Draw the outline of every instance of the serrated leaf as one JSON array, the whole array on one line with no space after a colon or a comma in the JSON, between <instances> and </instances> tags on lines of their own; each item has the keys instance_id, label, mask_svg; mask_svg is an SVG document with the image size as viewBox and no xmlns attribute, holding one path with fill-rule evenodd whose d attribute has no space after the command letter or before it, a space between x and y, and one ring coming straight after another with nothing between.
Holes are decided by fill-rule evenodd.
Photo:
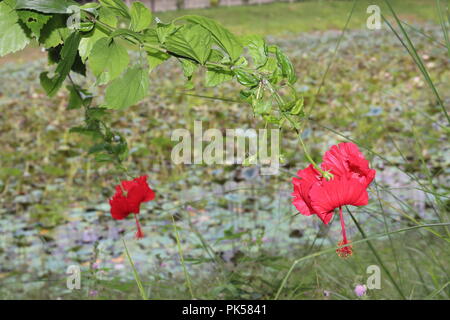
<instances>
[{"instance_id":1,"label":"serrated leaf","mask_svg":"<svg viewBox=\"0 0 450 320\"><path fill-rule=\"evenodd\" d=\"M94 75L98 78L104 73L107 73L105 80L107 82L116 78L126 69L130 61L128 53L124 46L123 46L113 39L107 38L106 37L100 39L95 43L89 56L88 63Z\"/></svg>"},{"instance_id":2,"label":"serrated leaf","mask_svg":"<svg viewBox=\"0 0 450 320\"><path fill-rule=\"evenodd\" d=\"M50 48L55 47L63 43L65 39L69 36L70 30L67 28L64 16L60 15L55 15L42 27L40 34L39 42L44 45L45 48Z\"/></svg>"},{"instance_id":3,"label":"serrated leaf","mask_svg":"<svg viewBox=\"0 0 450 320\"><path fill-rule=\"evenodd\" d=\"M269 113L272 107L272 104L270 100L266 99L258 99L260 100L255 100L253 104L254 112L258 114L265 114Z\"/></svg>"},{"instance_id":4,"label":"serrated leaf","mask_svg":"<svg viewBox=\"0 0 450 320\"><path fill-rule=\"evenodd\" d=\"M259 79L253 74L245 71L241 69L236 69L235 68L234 73L239 83L247 87L253 87L259 84Z\"/></svg>"},{"instance_id":5,"label":"serrated leaf","mask_svg":"<svg viewBox=\"0 0 450 320\"><path fill-rule=\"evenodd\" d=\"M131 22L130 26L132 30L138 32L148 28L152 21L152 14L150 10L143 4L140 2L133 2L130 11L131 18Z\"/></svg>"},{"instance_id":6,"label":"serrated leaf","mask_svg":"<svg viewBox=\"0 0 450 320\"><path fill-rule=\"evenodd\" d=\"M105 105L106 108L115 109L124 109L139 102L141 100L147 95L149 85L148 74L148 70L138 66L132 68L127 70L121 77L116 79L110 84L106 90Z\"/></svg>"},{"instance_id":7,"label":"serrated leaf","mask_svg":"<svg viewBox=\"0 0 450 320\"><path fill-rule=\"evenodd\" d=\"M69 91L69 99L67 108L68 110L79 109L83 104L83 100L81 96L78 92L77 90L80 90L80 87L71 86L67 86L67 88Z\"/></svg>"},{"instance_id":8,"label":"serrated leaf","mask_svg":"<svg viewBox=\"0 0 450 320\"><path fill-rule=\"evenodd\" d=\"M147 50L147 59L149 66L149 71L151 71L159 65L163 63L164 61L168 60L171 56L163 52L159 51L155 49L156 50Z\"/></svg>"},{"instance_id":9,"label":"serrated leaf","mask_svg":"<svg viewBox=\"0 0 450 320\"><path fill-rule=\"evenodd\" d=\"M158 23L156 29L156 33L160 43L164 44L167 38L168 37L174 33L180 28L176 26L172 23L168 24L161 23Z\"/></svg>"},{"instance_id":10,"label":"serrated leaf","mask_svg":"<svg viewBox=\"0 0 450 320\"><path fill-rule=\"evenodd\" d=\"M267 47L265 42L263 38L259 36L248 36L243 38L243 43L247 48L248 52L256 66L257 67L264 65L266 62L268 57L267 54Z\"/></svg>"},{"instance_id":11,"label":"serrated leaf","mask_svg":"<svg viewBox=\"0 0 450 320\"><path fill-rule=\"evenodd\" d=\"M107 143L98 143L89 148L88 153L89 154L93 154L105 151L108 145Z\"/></svg>"},{"instance_id":12,"label":"serrated leaf","mask_svg":"<svg viewBox=\"0 0 450 320\"><path fill-rule=\"evenodd\" d=\"M183 59L179 59L180 62L182 66L184 76L189 79L191 78L194 72L197 67L197 64L189 60Z\"/></svg>"},{"instance_id":13,"label":"serrated leaf","mask_svg":"<svg viewBox=\"0 0 450 320\"><path fill-rule=\"evenodd\" d=\"M221 62L224 57L224 55L219 50L213 49L212 48L210 55L208 59L209 62L214 62L218 63Z\"/></svg>"},{"instance_id":14,"label":"serrated leaf","mask_svg":"<svg viewBox=\"0 0 450 320\"><path fill-rule=\"evenodd\" d=\"M233 74L229 71L224 70L219 68L208 68L205 78L205 86L208 87L213 87L217 86L222 83L230 80L233 78Z\"/></svg>"},{"instance_id":15,"label":"serrated leaf","mask_svg":"<svg viewBox=\"0 0 450 320\"><path fill-rule=\"evenodd\" d=\"M143 40L144 40L146 44L158 45L159 43L159 39L157 34L156 29L147 29L144 31L144 35Z\"/></svg>"},{"instance_id":16,"label":"serrated leaf","mask_svg":"<svg viewBox=\"0 0 450 320\"><path fill-rule=\"evenodd\" d=\"M86 61L95 43L101 38L109 36L103 32L96 26L93 31L92 31L85 37L80 41L79 49L79 53L83 61ZM99 16L98 15L98 20L103 23L114 28L117 26L117 18L111 10L102 7L97 11Z\"/></svg>"},{"instance_id":17,"label":"serrated leaf","mask_svg":"<svg viewBox=\"0 0 450 320\"><path fill-rule=\"evenodd\" d=\"M40 13L32 11L24 10L18 10L17 13L20 19L31 31L36 38L40 38L40 32L44 25L50 20L52 16L47 14Z\"/></svg>"},{"instance_id":18,"label":"serrated leaf","mask_svg":"<svg viewBox=\"0 0 450 320\"><path fill-rule=\"evenodd\" d=\"M6 3L1 1L0 6L0 31L1 29L0 38L0 56L3 56L9 53L15 52L24 48L29 42L29 40L24 31L18 23L19 18L15 10Z\"/></svg>"},{"instance_id":19,"label":"serrated leaf","mask_svg":"<svg viewBox=\"0 0 450 320\"><path fill-rule=\"evenodd\" d=\"M297 79L294 67L292 63L286 55L282 52L280 48L277 48L276 52L276 56L279 64L281 68L282 73L285 78L287 78L288 82L291 84L295 83Z\"/></svg>"},{"instance_id":20,"label":"serrated leaf","mask_svg":"<svg viewBox=\"0 0 450 320\"><path fill-rule=\"evenodd\" d=\"M302 112L304 104L304 99L302 96L301 98L297 99L294 104L291 110L290 109L290 113L294 115L298 115Z\"/></svg>"},{"instance_id":21,"label":"serrated leaf","mask_svg":"<svg viewBox=\"0 0 450 320\"><path fill-rule=\"evenodd\" d=\"M64 14L69 12L68 8L73 5L78 6L77 2L70 0L16 0L16 9L29 9L45 13L57 13Z\"/></svg>"},{"instance_id":22,"label":"serrated leaf","mask_svg":"<svg viewBox=\"0 0 450 320\"><path fill-rule=\"evenodd\" d=\"M100 131L97 130L78 126L80 127L72 127L69 131L69 133L76 133L80 134L94 138L103 138L103 137Z\"/></svg>"},{"instance_id":23,"label":"serrated leaf","mask_svg":"<svg viewBox=\"0 0 450 320\"><path fill-rule=\"evenodd\" d=\"M55 71L55 75L50 79L47 72L42 73L40 77L41 83L47 94L51 97L55 95L60 88L63 82L69 73L71 69L77 55L77 51L78 47L81 37L78 32L74 32L67 38L65 43L61 51L61 59Z\"/></svg>"},{"instance_id":24,"label":"serrated leaf","mask_svg":"<svg viewBox=\"0 0 450 320\"><path fill-rule=\"evenodd\" d=\"M102 0L98 1L105 7L108 8L113 11L117 14L129 19L130 15L129 10L125 3L121 0Z\"/></svg>"},{"instance_id":25,"label":"serrated leaf","mask_svg":"<svg viewBox=\"0 0 450 320\"><path fill-rule=\"evenodd\" d=\"M188 25L183 27L166 39L166 46L168 50L176 54L191 58L203 65L210 55L212 42L211 35L206 29L199 25Z\"/></svg>"},{"instance_id":26,"label":"serrated leaf","mask_svg":"<svg viewBox=\"0 0 450 320\"><path fill-rule=\"evenodd\" d=\"M105 162L114 162L114 160L115 160L113 155L111 155L104 153L98 153L100 154L96 154L94 160L95 158L95 161L100 163Z\"/></svg>"},{"instance_id":27,"label":"serrated leaf","mask_svg":"<svg viewBox=\"0 0 450 320\"><path fill-rule=\"evenodd\" d=\"M221 48L226 51L233 61L237 60L243 52L243 47L237 37L214 20L205 17L192 15L184 16L184 19L190 22L195 23L200 25L209 31L213 36L216 42Z\"/></svg>"},{"instance_id":28,"label":"serrated leaf","mask_svg":"<svg viewBox=\"0 0 450 320\"><path fill-rule=\"evenodd\" d=\"M92 100L92 95L88 92L80 87L81 86L74 85L70 85L66 87L69 91L69 99L67 109L69 110L78 109L85 104L89 105Z\"/></svg>"}]
</instances>

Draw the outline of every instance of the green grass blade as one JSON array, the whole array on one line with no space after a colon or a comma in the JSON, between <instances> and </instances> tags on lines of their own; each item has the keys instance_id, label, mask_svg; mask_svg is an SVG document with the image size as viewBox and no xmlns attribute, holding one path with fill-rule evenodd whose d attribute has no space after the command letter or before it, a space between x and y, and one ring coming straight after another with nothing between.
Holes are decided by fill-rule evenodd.
<instances>
[{"instance_id":1,"label":"green grass blade","mask_svg":"<svg viewBox=\"0 0 450 320\"><path fill-rule=\"evenodd\" d=\"M345 34L346 30L347 30L355 9L357 1L355 0L353 2L353 4L350 13L349 13L345 24L337 43L335 48L331 59L329 62L323 75L318 89L317 90L316 94L314 96L313 100L309 106L306 110L305 115L305 119L309 119L309 117L314 107L318 97L325 83L326 78L336 57L342 40ZM298 131L302 132L303 130L303 125L302 128Z\"/></svg>"},{"instance_id":2,"label":"green grass blade","mask_svg":"<svg viewBox=\"0 0 450 320\"><path fill-rule=\"evenodd\" d=\"M277 292L274 298L276 300L278 299L282 291L286 285L287 281L295 268L299 263L324 254L335 252L339 248L346 246L342 246L340 247L334 247L315 252L315 253L302 257L294 261L291 266L286 275L283 279ZM368 242L368 241L384 237L390 235L411 231L422 228L426 228L446 226L450 225L450 223L437 223L433 224L418 225L411 227L399 229L385 233L372 235L360 240L352 241L352 246L356 245L356 244Z\"/></svg>"},{"instance_id":3,"label":"green grass blade","mask_svg":"<svg viewBox=\"0 0 450 320\"><path fill-rule=\"evenodd\" d=\"M403 25L392 7L388 0L384 0L396 21L402 33L405 38L408 45L406 46L404 42L401 43L407 50L410 54L414 61L417 65L422 73L425 79L435 96L437 101L443 112L449 124L450 124L450 117L437 90L428 72L425 67L421 58L417 52L414 45L411 40L404 28ZM393 32L396 33L395 29L388 23L386 19L382 16L384 20L388 25Z\"/></svg>"},{"instance_id":4,"label":"green grass blade","mask_svg":"<svg viewBox=\"0 0 450 320\"><path fill-rule=\"evenodd\" d=\"M444 11L441 6L440 0L436 0L437 9L441 26L443 32L446 45L448 54L450 58L450 41L449 37L447 24L445 19L443 11ZM448 8L447 6L447 10L448 12Z\"/></svg>"},{"instance_id":5,"label":"green grass blade","mask_svg":"<svg viewBox=\"0 0 450 320\"><path fill-rule=\"evenodd\" d=\"M445 283L442 287L441 287L437 289L427 296L425 299L432 299L446 288L450 283L450 282Z\"/></svg>"},{"instance_id":6,"label":"green grass blade","mask_svg":"<svg viewBox=\"0 0 450 320\"><path fill-rule=\"evenodd\" d=\"M178 252L179 252L180 259L185 277L186 285L189 291L190 295L192 299L195 299L193 293L191 279L186 267L183 255L183 253L180 241L179 236L178 230L173 215L172 218L173 226L177 243Z\"/></svg>"},{"instance_id":7,"label":"green grass blade","mask_svg":"<svg viewBox=\"0 0 450 320\"><path fill-rule=\"evenodd\" d=\"M367 241L367 244L377 260L380 265L387 275L391 282L393 284L397 291L403 299L407 299L400 287L395 280L383 262L381 258L376 249L375 249L370 241ZM347 212L349 213L351 217L358 229L364 239L367 238L366 234L356 219L347 207L346 208ZM391 235L387 232L385 233L388 235L389 239L391 239Z\"/></svg>"},{"instance_id":8,"label":"green grass blade","mask_svg":"<svg viewBox=\"0 0 450 320\"><path fill-rule=\"evenodd\" d=\"M136 282L137 283L140 294L143 300L148 300L148 297L138 273L133 261L129 253L126 243L124 239L122 239L124 246L127 258L132 268L134 277Z\"/></svg>"}]
</instances>

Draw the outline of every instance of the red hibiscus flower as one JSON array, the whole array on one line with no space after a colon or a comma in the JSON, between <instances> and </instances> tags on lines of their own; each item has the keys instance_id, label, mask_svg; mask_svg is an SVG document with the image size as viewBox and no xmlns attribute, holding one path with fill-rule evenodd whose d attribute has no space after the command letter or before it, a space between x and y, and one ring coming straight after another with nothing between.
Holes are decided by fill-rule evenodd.
<instances>
[{"instance_id":1,"label":"red hibiscus flower","mask_svg":"<svg viewBox=\"0 0 450 320\"><path fill-rule=\"evenodd\" d=\"M137 227L136 238L141 238L144 236L137 216L140 211L140 204L143 202L147 202L153 200L155 196L154 191L149 186L147 182L147 176L142 176L129 181L122 181L121 184L115 187L116 192L109 202L111 207L111 214L114 219L121 220L127 217L130 213L134 213Z\"/></svg>"},{"instance_id":2,"label":"red hibiscus flower","mask_svg":"<svg viewBox=\"0 0 450 320\"><path fill-rule=\"evenodd\" d=\"M369 168L369 163L354 143L341 143L334 146L324 154L321 170L326 171L332 174L333 178L328 180L322 176L320 172L311 165L305 169L299 170L297 174L300 179L294 177L292 181L294 188L293 197L294 195L293 203L300 213L307 216L315 214L327 225L332 217L336 208L339 208L343 239L339 242L339 246L346 246L336 250L340 257L346 257L352 255L352 248L346 236L345 225L341 207L345 205L363 206L368 204L368 197L367 188L375 177L376 171Z\"/></svg>"}]
</instances>

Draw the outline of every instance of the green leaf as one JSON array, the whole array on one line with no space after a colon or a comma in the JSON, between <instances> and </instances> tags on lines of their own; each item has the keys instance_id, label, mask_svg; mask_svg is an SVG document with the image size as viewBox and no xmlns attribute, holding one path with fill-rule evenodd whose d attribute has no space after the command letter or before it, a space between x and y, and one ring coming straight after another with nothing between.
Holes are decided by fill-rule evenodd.
<instances>
[{"instance_id":1,"label":"green leaf","mask_svg":"<svg viewBox=\"0 0 450 320\"><path fill-rule=\"evenodd\" d=\"M192 15L187 15L189 16L182 17L186 20L193 23L199 24L210 32L218 45L231 57L232 61L238 60L243 51L243 47L237 37L214 20L204 17Z\"/></svg>"},{"instance_id":2,"label":"green leaf","mask_svg":"<svg viewBox=\"0 0 450 320\"><path fill-rule=\"evenodd\" d=\"M270 100L266 99L260 99L256 100L255 98L255 101L253 103L254 112L258 114L268 114L270 111L272 107L272 104Z\"/></svg>"},{"instance_id":3,"label":"green leaf","mask_svg":"<svg viewBox=\"0 0 450 320\"><path fill-rule=\"evenodd\" d=\"M63 43L65 39L69 36L70 30L67 28L65 19L63 15L54 15L44 26L41 30L40 35L39 42L44 45L45 48L50 48L55 47Z\"/></svg>"},{"instance_id":4,"label":"green leaf","mask_svg":"<svg viewBox=\"0 0 450 320\"><path fill-rule=\"evenodd\" d=\"M96 26L93 31L88 34L88 36L83 38L80 43L79 48L79 52L81 57L83 61L86 61L95 43L101 38L108 36L107 34L102 31ZM102 7L97 11L99 15L98 20L103 23L113 28L117 27L117 19L114 13L109 9Z\"/></svg>"},{"instance_id":5,"label":"green leaf","mask_svg":"<svg viewBox=\"0 0 450 320\"><path fill-rule=\"evenodd\" d=\"M189 60L185 59L179 59L180 63L181 63L184 75L186 78L190 79L192 76L197 67L197 64Z\"/></svg>"},{"instance_id":6,"label":"green leaf","mask_svg":"<svg viewBox=\"0 0 450 320\"><path fill-rule=\"evenodd\" d=\"M156 29L156 33L160 43L164 44L166 40L167 37L171 35L179 29L180 28L176 26L172 23L168 24L160 23L158 23Z\"/></svg>"},{"instance_id":7,"label":"green leaf","mask_svg":"<svg viewBox=\"0 0 450 320\"><path fill-rule=\"evenodd\" d=\"M105 107L112 109L124 109L135 104L144 98L147 94L149 85L148 74L148 70L138 66L128 69L125 74L113 81L106 90L106 95L105 99L106 103Z\"/></svg>"},{"instance_id":8,"label":"green leaf","mask_svg":"<svg viewBox=\"0 0 450 320\"><path fill-rule=\"evenodd\" d=\"M40 32L44 25L49 21L52 16L47 14L44 14L32 11L24 10L18 10L17 13L19 17L23 24L25 24L31 31L36 38L40 38Z\"/></svg>"},{"instance_id":9,"label":"green leaf","mask_svg":"<svg viewBox=\"0 0 450 320\"><path fill-rule=\"evenodd\" d=\"M294 115L298 115L302 112L304 104L304 98L302 97L296 100L294 105L290 111L290 113Z\"/></svg>"},{"instance_id":10,"label":"green leaf","mask_svg":"<svg viewBox=\"0 0 450 320\"><path fill-rule=\"evenodd\" d=\"M208 59L209 62L213 62L218 63L222 61L224 57L223 53L221 51L214 49L212 49L210 55Z\"/></svg>"},{"instance_id":11,"label":"green leaf","mask_svg":"<svg viewBox=\"0 0 450 320\"><path fill-rule=\"evenodd\" d=\"M152 21L152 14L150 10L143 4L140 2L133 2L130 12L131 18L131 24L130 26L132 30L138 32L148 28Z\"/></svg>"},{"instance_id":12,"label":"green leaf","mask_svg":"<svg viewBox=\"0 0 450 320\"><path fill-rule=\"evenodd\" d=\"M102 133L98 130L90 128L83 127L77 126L79 127L72 127L69 131L69 133L76 133L91 137L92 138L96 139L101 138L99 139L103 138L103 137Z\"/></svg>"},{"instance_id":13,"label":"green leaf","mask_svg":"<svg viewBox=\"0 0 450 320\"><path fill-rule=\"evenodd\" d=\"M153 50L147 49L147 59L149 66L150 71L151 71L159 65L170 58L171 56L165 53L158 50Z\"/></svg>"},{"instance_id":14,"label":"green leaf","mask_svg":"<svg viewBox=\"0 0 450 320\"><path fill-rule=\"evenodd\" d=\"M279 64L280 65L283 76L287 78L289 83L292 84L296 82L297 80L296 73L295 75L295 70L292 63L286 55L282 52L280 48L277 48L276 52L276 56Z\"/></svg>"},{"instance_id":15,"label":"green leaf","mask_svg":"<svg viewBox=\"0 0 450 320\"><path fill-rule=\"evenodd\" d=\"M29 9L45 13L57 13L64 14L69 12L68 8L73 5L78 6L77 2L70 0L16 0L16 9Z\"/></svg>"},{"instance_id":16,"label":"green leaf","mask_svg":"<svg viewBox=\"0 0 450 320\"><path fill-rule=\"evenodd\" d=\"M143 41L146 37L141 34L128 29L120 28L118 29L117 29L113 32L110 35L111 38L118 37L122 37L126 36L131 37L139 41L139 42L143 42Z\"/></svg>"},{"instance_id":17,"label":"green leaf","mask_svg":"<svg viewBox=\"0 0 450 320\"><path fill-rule=\"evenodd\" d=\"M258 85L259 83L259 79L255 76L252 74L247 72L240 69L235 69L234 72L239 83L247 87L253 87Z\"/></svg>"},{"instance_id":18,"label":"green leaf","mask_svg":"<svg viewBox=\"0 0 450 320\"><path fill-rule=\"evenodd\" d=\"M113 39L107 38L106 37L98 40L93 47L88 60L89 65L94 75L98 78L104 73L108 73L105 76L106 81L105 83L118 77L127 67L130 61L128 53L124 46L123 46Z\"/></svg>"},{"instance_id":19,"label":"green leaf","mask_svg":"<svg viewBox=\"0 0 450 320\"><path fill-rule=\"evenodd\" d=\"M48 63L49 65L54 64L58 64L61 60L61 52L63 45L58 45L58 46L47 49ZM77 54L75 58L75 60L72 66L71 71L77 72L78 73L84 76L86 75L86 67L84 63L82 62L81 57Z\"/></svg>"},{"instance_id":20,"label":"green leaf","mask_svg":"<svg viewBox=\"0 0 450 320\"><path fill-rule=\"evenodd\" d=\"M269 75L268 79L269 79L270 82L274 84L278 83L282 75L281 72L280 68L279 68L277 59L275 57L269 56L266 63L261 68L260 66L259 71L263 72Z\"/></svg>"},{"instance_id":21,"label":"green leaf","mask_svg":"<svg viewBox=\"0 0 450 320\"><path fill-rule=\"evenodd\" d=\"M80 34L77 32L73 32L67 39L61 51L61 59L55 71L55 75L50 79L47 72L42 73L40 76L41 84L45 90L47 94L51 97L55 95L60 88L63 82L69 73L71 69L77 55L78 46L81 38Z\"/></svg>"},{"instance_id":22,"label":"green leaf","mask_svg":"<svg viewBox=\"0 0 450 320\"><path fill-rule=\"evenodd\" d=\"M70 85L66 87L69 91L69 99L67 109L70 110L82 108L83 104L89 105L92 100L92 95L77 85Z\"/></svg>"},{"instance_id":23,"label":"green leaf","mask_svg":"<svg viewBox=\"0 0 450 320\"><path fill-rule=\"evenodd\" d=\"M253 61L257 67L264 65L267 61L268 57L267 46L263 38L259 36L248 36L243 38L243 44L247 47L249 55L252 57Z\"/></svg>"},{"instance_id":24,"label":"green leaf","mask_svg":"<svg viewBox=\"0 0 450 320\"><path fill-rule=\"evenodd\" d=\"M86 116L91 120L100 120L105 117L108 113L108 110L105 108L98 107L94 108L90 107L86 112Z\"/></svg>"},{"instance_id":25,"label":"green leaf","mask_svg":"<svg viewBox=\"0 0 450 320\"><path fill-rule=\"evenodd\" d=\"M212 42L211 33L199 25L188 25L181 28L166 40L166 46L168 50L176 54L194 59L198 62L203 65L210 55Z\"/></svg>"},{"instance_id":26,"label":"green leaf","mask_svg":"<svg viewBox=\"0 0 450 320\"><path fill-rule=\"evenodd\" d=\"M5 2L0 2L0 56L3 56L9 53L15 52L24 48L29 42L29 40L24 31L18 23L19 18L15 10L11 7Z\"/></svg>"},{"instance_id":27,"label":"green leaf","mask_svg":"<svg viewBox=\"0 0 450 320\"><path fill-rule=\"evenodd\" d=\"M100 0L100 3L105 7L110 9L116 13L116 14L124 17L129 19L130 15L129 10L125 3L121 0Z\"/></svg>"},{"instance_id":28,"label":"green leaf","mask_svg":"<svg viewBox=\"0 0 450 320\"><path fill-rule=\"evenodd\" d=\"M234 77L233 76L232 72L218 68L208 68L205 79L205 86L208 87L213 87L217 86L222 83L230 80Z\"/></svg>"},{"instance_id":29,"label":"green leaf","mask_svg":"<svg viewBox=\"0 0 450 320\"><path fill-rule=\"evenodd\" d=\"M155 28L151 28L153 29L147 29L144 31L144 35L143 39L146 44L157 45L159 45L159 39Z\"/></svg>"}]
</instances>

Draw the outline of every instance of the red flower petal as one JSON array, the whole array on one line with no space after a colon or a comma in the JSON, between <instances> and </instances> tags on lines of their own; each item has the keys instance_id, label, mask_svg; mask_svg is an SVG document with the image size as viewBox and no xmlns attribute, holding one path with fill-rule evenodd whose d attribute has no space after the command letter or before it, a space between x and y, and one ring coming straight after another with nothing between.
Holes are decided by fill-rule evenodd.
<instances>
[{"instance_id":1,"label":"red flower petal","mask_svg":"<svg viewBox=\"0 0 450 320\"><path fill-rule=\"evenodd\" d=\"M325 180L318 184L313 185L310 192L311 201L311 205L318 215L325 215L332 214L334 209L345 205L362 206L368 204L368 194L366 190L366 186L357 179L353 178L341 178L336 176L335 178L329 181Z\"/></svg>"},{"instance_id":2,"label":"red flower petal","mask_svg":"<svg viewBox=\"0 0 450 320\"><path fill-rule=\"evenodd\" d=\"M291 179L294 187L294 191L291 195L295 197L292 202L301 214L308 216L315 213L311 205L311 199L309 195L309 192L313 184L320 181L320 173L312 166L314 165L310 165L305 169L299 170L297 174L301 179L295 177Z\"/></svg>"},{"instance_id":3,"label":"red flower petal","mask_svg":"<svg viewBox=\"0 0 450 320\"><path fill-rule=\"evenodd\" d=\"M363 154L359 150L357 145L353 143L342 143L333 146L326 152L323 158L322 168L327 171L329 171L334 175L341 177L353 177L359 179L361 183L365 184L367 186L371 183L375 176L376 171L369 168L369 161L365 159Z\"/></svg>"},{"instance_id":4,"label":"red flower petal","mask_svg":"<svg viewBox=\"0 0 450 320\"><path fill-rule=\"evenodd\" d=\"M142 202L146 202L150 201L154 199L155 195L152 189L148 186L147 181L147 176L142 176L129 181L122 181L120 185L116 186L116 193L110 201L111 209L111 214L114 219L120 220L125 218L131 213L139 214L140 210L140 205ZM122 193L125 189L126 194Z\"/></svg>"},{"instance_id":5,"label":"red flower petal","mask_svg":"<svg viewBox=\"0 0 450 320\"><path fill-rule=\"evenodd\" d=\"M115 194L109 202L111 207L111 214L113 218L117 220L121 220L127 217L130 213L128 203L126 198L123 194L122 190L120 186L116 186L116 192Z\"/></svg>"},{"instance_id":6,"label":"red flower petal","mask_svg":"<svg viewBox=\"0 0 450 320\"><path fill-rule=\"evenodd\" d=\"M138 214L140 211L140 205L142 202L146 202L150 201L154 199L155 195L152 189L148 186L147 181L147 176L142 176L131 181L122 181L122 185L127 192L127 200L130 207L131 212Z\"/></svg>"}]
</instances>

